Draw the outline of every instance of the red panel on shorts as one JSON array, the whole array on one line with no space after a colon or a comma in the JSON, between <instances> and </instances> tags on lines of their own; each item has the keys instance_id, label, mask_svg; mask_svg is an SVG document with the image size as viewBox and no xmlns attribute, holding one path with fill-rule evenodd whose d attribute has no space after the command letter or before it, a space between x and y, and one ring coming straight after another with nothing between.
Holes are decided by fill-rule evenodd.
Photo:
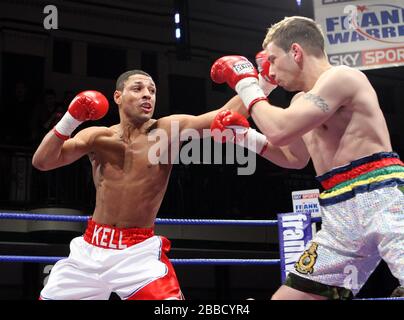
<instances>
[{"instance_id":1,"label":"red panel on shorts","mask_svg":"<svg viewBox=\"0 0 404 320\"><path fill-rule=\"evenodd\" d=\"M184 300L174 269L166 254L170 250L171 244L169 240L164 237L160 237L162 240L162 248L161 261L167 266L168 270L167 274L165 276L155 280L150 283L138 291L133 295L126 299L128 300L163 300L172 298L173 299L177 299Z\"/></svg>"}]
</instances>

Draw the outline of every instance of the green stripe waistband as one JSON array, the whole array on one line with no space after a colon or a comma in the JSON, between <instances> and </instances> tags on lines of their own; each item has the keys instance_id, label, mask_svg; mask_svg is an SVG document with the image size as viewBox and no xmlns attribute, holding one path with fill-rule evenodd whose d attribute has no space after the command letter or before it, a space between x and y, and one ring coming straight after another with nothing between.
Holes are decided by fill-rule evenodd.
<instances>
[{"instance_id":1,"label":"green stripe waistband","mask_svg":"<svg viewBox=\"0 0 404 320\"><path fill-rule=\"evenodd\" d=\"M366 180L372 178L383 175L401 172L404 172L404 167L399 165L392 165L394 166L385 167L378 169L359 176L353 179L345 181L335 186L331 189L325 191L324 193L330 193L345 187L349 186L349 185L362 180Z\"/></svg>"}]
</instances>

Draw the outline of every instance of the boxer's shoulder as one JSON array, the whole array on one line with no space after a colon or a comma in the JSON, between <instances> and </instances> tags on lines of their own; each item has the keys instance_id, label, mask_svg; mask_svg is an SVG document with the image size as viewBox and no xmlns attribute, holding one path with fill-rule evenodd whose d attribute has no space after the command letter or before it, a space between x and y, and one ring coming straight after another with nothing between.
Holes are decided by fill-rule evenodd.
<instances>
[{"instance_id":1,"label":"boxer's shoulder","mask_svg":"<svg viewBox=\"0 0 404 320\"><path fill-rule=\"evenodd\" d=\"M76 137L83 139L89 140L93 140L98 138L107 137L111 137L115 134L114 133L113 127L96 126L92 126L84 129L78 132L75 136Z\"/></svg>"},{"instance_id":2,"label":"boxer's shoulder","mask_svg":"<svg viewBox=\"0 0 404 320\"><path fill-rule=\"evenodd\" d=\"M80 131L71 139L73 143L77 146L77 144L84 146L88 149L89 152L94 152L102 149L115 140L117 141L119 140L113 136L115 136L114 131L107 127L101 127L93 126L84 129Z\"/></svg>"},{"instance_id":3,"label":"boxer's shoulder","mask_svg":"<svg viewBox=\"0 0 404 320\"><path fill-rule=\"evenodd\" d=\"M158 119L154 124L150 126L150 128L167 130L165 131L170 132L173 130L175 130L181 127L184 122L185 121L191 117L193 117L191 115L183 114L174 114L172 115L166 116Z\"/></svg>"}]
</instances>

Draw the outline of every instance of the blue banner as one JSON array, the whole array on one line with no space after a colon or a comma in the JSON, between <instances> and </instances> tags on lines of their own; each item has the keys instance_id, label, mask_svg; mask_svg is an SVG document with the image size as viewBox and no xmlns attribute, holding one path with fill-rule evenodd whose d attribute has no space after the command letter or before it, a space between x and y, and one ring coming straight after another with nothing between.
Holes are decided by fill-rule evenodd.
<instances>
[{"instance_id":1,"label":"blue banner","mask_svg":"<svg viewBox=\"0 0 404 320\"><path fill-rule=\"evenodd\" d=\"M295 264L305 249L307 243L312 239L311 216L310 212L300 212L296 213L282 213L277 215L278 221L279 248L280 256L281 280L283 284L289 271L293 269Z\"/></svg>"}]
</instances>

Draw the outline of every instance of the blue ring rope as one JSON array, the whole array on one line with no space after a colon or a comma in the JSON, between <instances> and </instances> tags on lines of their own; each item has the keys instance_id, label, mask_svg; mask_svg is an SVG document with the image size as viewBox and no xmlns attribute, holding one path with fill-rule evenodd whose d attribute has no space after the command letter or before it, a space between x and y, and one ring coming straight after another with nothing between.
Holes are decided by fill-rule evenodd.
<instances>
[{"instance_id":1,"label":"blue ring rope","mask_svg":"<svg viewBox=\"0 0 404 320\"><path fill-rule=\"evenodd\" d=\"M278 222L277 220L245 220L223 219L171 219L156 218L154 223L161 225L176 225L180 224L185 225L222 225L263 226L277 226ZM20 213L4 212L0 212L0 219L34 220L55 221L78 222L87 222L91 216L83 216L61 215L56 215L33 213ZM312 222L320 222L322 218L312 218Z\"/></svg>"},{"instance_id":2,"label":"blue ring rope","mask_svg":"<svg viewBox=\"0 0 404 320\"><path fill-rule=\"evenodd\" d=\"M372 300L370 301L377 300L400 300L404 301L404 297L381 297L377 298L357 298L353 300Z\"/></svg>"},{"instance_id":3,"label":"blue ring rope","mask_svg":"<svg viewBox=\"0 0 404 320\"><path fill-rule=\"evenodd\" d=\"M183 224L186 225L241 225L272 226L277 226L278 220L242 220L220 219L166 219L156 218L156 224L167 225ZM208 259L169 259L175 265L276 265L280 264L280 259ZM26 213L18 213L0 212L0 219L36 220L55 221L80 222L86 222L91 216L52 215L48 214ZM0 262L18 262L41 263L54 263L66 257L36 256L22 256L0 255ZM384 298L371 298L353 299L356 300L400 300L404 301L404 297L386 297ZM312 222L321 222L321 217L312 218Z\"/></svg>"}]
</instances>

